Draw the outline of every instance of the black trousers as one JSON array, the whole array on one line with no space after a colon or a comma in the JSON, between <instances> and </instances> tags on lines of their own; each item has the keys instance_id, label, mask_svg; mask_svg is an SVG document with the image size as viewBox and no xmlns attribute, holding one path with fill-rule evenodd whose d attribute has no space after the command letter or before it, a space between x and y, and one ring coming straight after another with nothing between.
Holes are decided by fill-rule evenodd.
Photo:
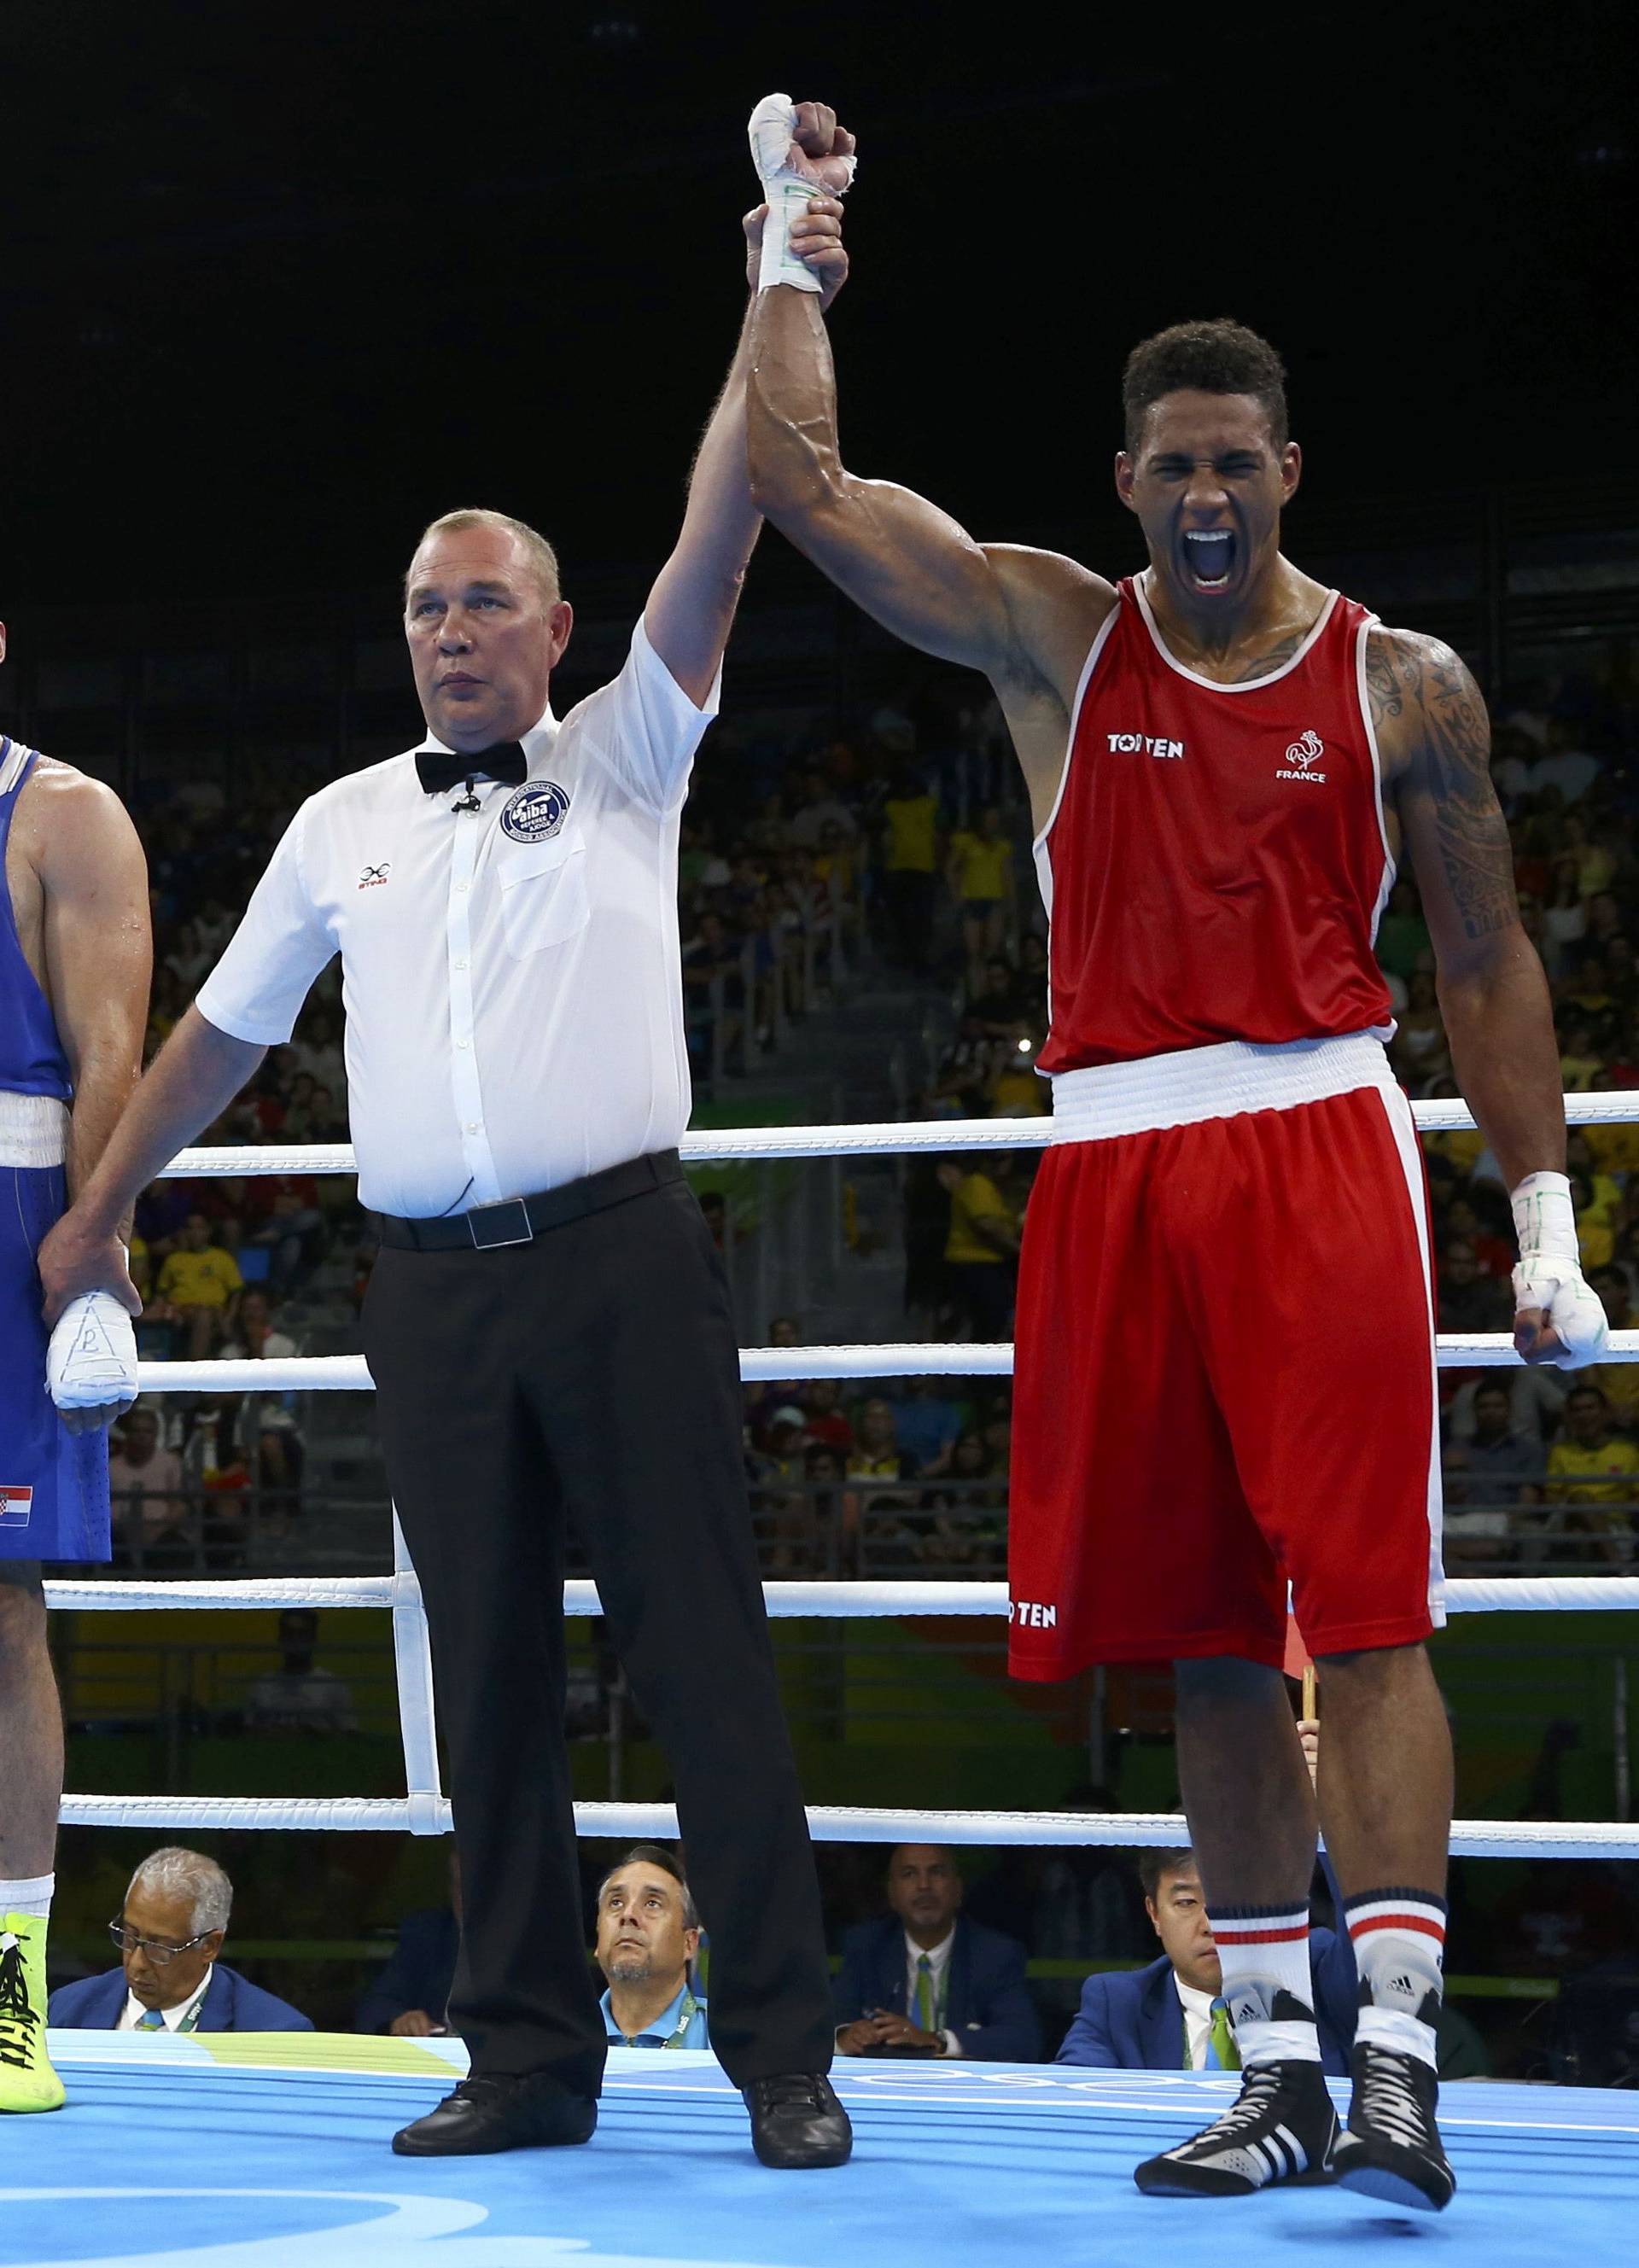
<instances>
[{"instance_id":1,"label":"black trousers","mask_svg":"<svg viewBox=\"0 0 1639 2268\"><path fill-rule=\"evenodd\" d=\"M680 1176L518 1244L484 1250L380 1251L363 1319L392 1491L425 1600L462 1878L463 1935L450 2011L479 2074L550 2071L576 2092L598 2093L606 2047L584 1933L566 1743L563 1583L566 1521L580 1535L635 1696L671 1762L692 1890L712 1942L712 2043L733 2081L830 2066L834 2035L817 1886L798 1778L780 1708L743 1479L738 1358L724 1273L698 1204Z\"/></svg>"}]
</instances>

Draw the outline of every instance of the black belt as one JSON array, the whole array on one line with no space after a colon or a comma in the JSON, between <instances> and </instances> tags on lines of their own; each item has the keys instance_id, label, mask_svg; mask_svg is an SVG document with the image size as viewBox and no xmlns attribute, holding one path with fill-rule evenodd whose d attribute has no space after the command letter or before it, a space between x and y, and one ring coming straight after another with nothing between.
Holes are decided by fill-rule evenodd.
<instances>
[{"instance_id":1,"label":"black belt","mask_svg":"<svg viewBox=\"0 0 1639 2268\"><path fill-rule=\"evenodd\" d=\"M381 1243L389 1248L423 1251L489 1249L528 1242L539 1234L657 1188L680 1182L683 1176L677 1150L652 1153L550 1190L480 1207L456 1215L426 1219L381 1216Z\"/></svg>"}]
</instances>

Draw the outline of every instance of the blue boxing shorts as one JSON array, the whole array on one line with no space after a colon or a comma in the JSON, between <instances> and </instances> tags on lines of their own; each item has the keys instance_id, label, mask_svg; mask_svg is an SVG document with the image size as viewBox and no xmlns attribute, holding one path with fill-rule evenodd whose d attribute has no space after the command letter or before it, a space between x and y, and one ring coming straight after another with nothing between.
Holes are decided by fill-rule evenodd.
<instances>
[{"instance_id":1,"label":"blue boxing shorts","mask_svg":"<svg viewBox=\"0 0 1639 2268\"><path fill-rule=\"evenodd\" d=\"M106 1562L112 1557L107 1429L72 1436L62 1422L45 1384L48 1334L41 1313L42 1292L36 1263L38 1248L67 1206L63 1153L69 1113L48 1098L0 1092L0 1561Z\"/></svg>"}]
</instances>

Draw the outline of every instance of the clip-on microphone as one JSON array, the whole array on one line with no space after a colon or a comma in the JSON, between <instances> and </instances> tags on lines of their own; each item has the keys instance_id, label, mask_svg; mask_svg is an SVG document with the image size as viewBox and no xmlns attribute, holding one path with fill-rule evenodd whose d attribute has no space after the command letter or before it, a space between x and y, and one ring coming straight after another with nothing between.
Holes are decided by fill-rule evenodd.
<instances>
[{"instance_id":1,"label":"clip-on microphone","mask_svg":"<svg viewBox=\"0 0 1639 2268\"><path fill-rule=\"evenodd\" d=\"M482 807L475 792L474 777L469 777L465 782L465 796L449 806L453 813L476 811Z\"/></svg>"}]
</instances>

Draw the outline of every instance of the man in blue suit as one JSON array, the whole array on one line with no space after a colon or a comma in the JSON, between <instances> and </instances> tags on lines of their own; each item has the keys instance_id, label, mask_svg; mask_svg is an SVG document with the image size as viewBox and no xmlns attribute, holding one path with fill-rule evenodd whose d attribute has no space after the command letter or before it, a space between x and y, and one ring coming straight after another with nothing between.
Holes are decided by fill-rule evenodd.
<instances>
[{"instance_id":1,"label":"man in blue suit","mask_svg":"<svg viewBox=\"0 0 1639 2268\"><path fill-rule=\"evenodd\" d=\"M1222 1970L1193 1853L1185 1849L1147 1852L1139 1862L1147 1911L1164 1949L1161 1959L1135 1972L1096 1974L1084 1982L1080 2009L1055 2058L1059 2063L1127 2069L1238 2069L1241 2062L1222 1992ZM1310 1935L1310 1962L1323 2069L1333 2075L1348 2076L1358 1996L1358 1977L1348 1935L1315 1927Z\"/></svg>"},{"instance_id":2,"label":"man in blue suit","mask_svg":"<svg viewBox=\"0 0 1639 2268\"><path fill-rule=\"evenodd\" d=\"M1039 2021L1026 1985L1024 1948L1009 1937L960 1917L963 1883L949 1852L938 1845L903 1845L893 1849L887 1874L890 1915L849 1932L835 1989L838 2052L850 2055L962 2056L990 2061L1029 2062L1041 2059Z\"/></svg>"},{"instance_id":3,"label":"man in blue suit","mask_svg":"<svg viewBox=\"0 0 1639 2268\"><path fill-rule=\"evenodd\" d=\"M402 1920L396 1946L380 1975L358 2002L355 2028L359 2031L415 2037L447 2034L447 2007L460 1944L461 1889L458 1856L452 1840L448 1855L449 1900L447 1906L413 1911Z\"/></svg>"},{"instance_id":4,"label":"man in blue suit","mask_svg":"<svg viewBox=\"0 0 1639 2268\"><path fill-rule=\"evenodd\" d=\"M48 2002L48 2023L58 2028L186 2032L199 2030L287 2031L313 2029L310 2021L293 2007L250 1983L219 1960L232 1904L232 1884L222 1868L202 1854L173 1845L151 1853L132 1877L119 1918L108 1926L122 1955L122 1967L58 1989Z\"/></svg>"}]
</instances>

